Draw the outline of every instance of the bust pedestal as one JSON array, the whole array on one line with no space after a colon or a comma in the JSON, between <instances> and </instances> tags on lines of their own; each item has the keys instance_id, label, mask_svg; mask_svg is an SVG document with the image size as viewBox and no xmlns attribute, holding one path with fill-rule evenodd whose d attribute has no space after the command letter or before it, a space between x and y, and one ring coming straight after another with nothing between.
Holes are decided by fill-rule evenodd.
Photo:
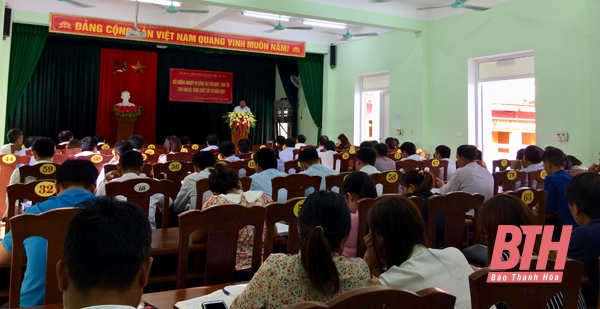
<instances>
[{"instance_id":1,"label":"bust pedestal","mask_svg":"<svg viewBox=\"0 0 600 309\"><path fill-rule=\"evenodd\" d=\"M129 137L134 134L134 127L136 120L137 122L137 117L121 118L123 117L116 117L117 127L117 137L116 142L123 140L128 140Z\"/></svg>"}]
</instances>

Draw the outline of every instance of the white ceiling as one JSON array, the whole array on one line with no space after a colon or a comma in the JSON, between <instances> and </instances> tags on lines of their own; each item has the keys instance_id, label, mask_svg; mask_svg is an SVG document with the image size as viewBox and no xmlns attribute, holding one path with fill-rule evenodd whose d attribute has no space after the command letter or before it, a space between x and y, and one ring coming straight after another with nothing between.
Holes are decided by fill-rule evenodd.
<instances>
[{"instance_id":1,"label":"white ceiling","mask_svg":"<svg viewBox=\"0 0 600 309\"><path fill-rule=\"evenodd\" d=\"M272 38L292 40L324 45L345 43L341 36L346 31L326 28L316 27L309 31L298 30L269 31L273 27L265 24L278 21L269 21L251 17L242 16L239 9L204 5L195 3L188 3L178 0L184 4L178 9L208 9L211 13L205 14L176 13L172 14L161 12L161 8L150 4L140 3L139 22L142 23L229 33ZM128 0L76 0L94 6L93 8L83 8L67 3L56 0L6 0L13 9L44 13L52 12L117 20L133 20L135 15L135 2ZM445 8L441 9L419 11L415 8L451 4L452 0L447 1L437 0L394 0L378 3L373 0L300 0L307 2L311 2L390 15L425 20L434 20L458 14L470 12L470 10ZM379 28L358 25L348 21L351 33L369 33L374 32L381 34L392 31L391 29ZM470 0L467 4L479 6L493 6L510 0ZM292 17L292 21L281 23L285 26L305 26L300 23L301 19ZM357 40L361 37L350 40ZM335 35L330 32L340 34Z\"/></svg>"}]
</instances>

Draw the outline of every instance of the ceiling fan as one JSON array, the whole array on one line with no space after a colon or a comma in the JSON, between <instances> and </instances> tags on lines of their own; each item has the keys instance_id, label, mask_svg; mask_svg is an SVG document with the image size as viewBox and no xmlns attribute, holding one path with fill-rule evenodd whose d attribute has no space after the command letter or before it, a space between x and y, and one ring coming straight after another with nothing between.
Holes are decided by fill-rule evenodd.
<instances>
[{"instance_id":1,"label":"ceiling fan","mask_svg":"<svg viewBox=\"0 0 600 309\"><path fill-rule=\"evenodd\" d=\"M376 36L379 34L374 32L372 33L367 33L355 34L351 34L349 31L349 25L346 25L346 30L347 30L345 34L342 34L330 32L325 32L327 33L337 35L342 35L342 39L344 40L348 40L354 37L371 36Z\"/></svg>"},{"instance_id":2,"label":"ceiling fan","mask_svg":"<svg viewBox=\"0 0 600 309\"><path fill-rule=\"evenodd\" d=\"M483 7L467 5L463 4L468 1L466 0L457 0L453 3L448 5L442 6L420 8L417 9L420 10L426 10L431 9L446 8L448 7L456 9L468 9L480 11L484 11L492 8L487 7Z\"/></svg>"},{"instance_id":3,"label":"ceiling fan","mask_svg":"<svg viewBox=\"0 0 600 309\"><path fill-rule=\"evenodd\" d=\"M263 32L271 32L285 30L287 29L292 30L311 30L314 28L312 27L307 26L291 27L286 27L281 24L281 20L279 20L277 25L270 23L266 21L261 21L260 23L273 27L274 28Z\"/></svg>"},{"instance_id":4,"label":"ceiling fan","mask_svg":"<svg viewBox=\"0 0 600 309\"><path fill-rule=\"evenodd\" d=\"M57 1L69 3L83 8L89 8L93 7L93 6L80 2L79 2L72 0L59 0Z\"/></svg>"},{"instance_id":5,"label":"ceiling fan","mask_svg":"<svg viewBox=\"0 0 600 309\"><path fill-rule=\"evenodd\" d=\"M208 10L194 10L178 9L173 5L173 1L171 1L171 5L167 7L162 6L157 4L153 4L155 5L162 8L163 9L168 13L179 13L177 12L186 13L192 13L205 14L211 12ZM62 1L64 0L60 0Z\"/></svg>"}]
</instances>

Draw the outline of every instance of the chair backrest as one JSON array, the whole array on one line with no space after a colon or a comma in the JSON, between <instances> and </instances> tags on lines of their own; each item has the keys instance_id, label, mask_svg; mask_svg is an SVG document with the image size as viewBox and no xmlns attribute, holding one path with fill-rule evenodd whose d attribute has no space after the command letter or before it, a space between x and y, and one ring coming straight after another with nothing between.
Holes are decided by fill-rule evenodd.
<instances>
[{"instance_id":1,"label":"chair backrest","mask_svg":"<svg viewBox=\"0 0 600 309\"><path fill-rule=\"evenodd\" d=\"M58 150L66 149L66 148L68 144L61 144L63 145L58 144L56 146L55 144L55 149Z\"/></svg>"},{"instance_id":2,"label":"chair backrest","mask_svg":"<svg viewBox=\"0 0 600 309\"><path fill-rule=\"evenodd\" d=\"M101 151L104 150L112 150L110 149L114 147L107 143L105 143L96 148Z\"/></svg>"},{"instance_id":3,"label":"chair backrest","mask_svg":"<svg viewBox=\"0 0 600 309\"><path fill-rule=\"evenodd\" d=\"M538 170L540 171L535 171L527 173L528 181L528 185L530 188L542 190L544 189L544 185L545 177L547 176L547 172L544 170ZM536 186L534 188L533 184L533 180L534 181L536 182Z\"/></svg>"},{"instance_id":4,"label":"chair backrest","mask_svg":"<svg viewBox=\"0 0 600 309\"><path fill-rule=\"evenodd\" d=\"M424 199L421 198L416 196L412 196L408 198L410 199L409 200L413 202L419 211L419 212L422 216L423 213L424 201L425 203Z\"/></svg>"},{"instance_id":5,"label":"chair backrest","mask_svg":"<svg viewBox=\"0 0 600 309\"><path fill-rule=\"evenodd\" d=\"M325 177L326 189L327 190L331 191L333 187L337 187L339 188L339 192L341 195L343 183L348 175L351 173L347 172L346 173L342 173L335 175L330 175Z\"/></svg>"},{"instance_id":6,"label":"chair backrest","mask_svg":"<svg viewBox=\"0 0 600 309\"><path fill-rule=\"evenodd\" d=\"M191 162L192 160L193 155L192 153L180 152L179 153L169 154L166 155L167 158L167 162L176 161L187 162Z\"/></svg>"},{"instance_id":7,"label":"chair backrest","mask_svg":"<svg viewBox=\"0 0 600 309\"><path fill-rule=\"evenodd\" d=\"M367 216L369 211L378 200L386 197L393 196L397 196L397 192L396 194L384 194L375 198L363 198L358 201L358 213L357 248L357 257L363 257L366 252L366 246L363 240L368 233L367 220Z\"/></svg>"},{"instance_id":8,"label":"chair backrest","mask_svg":"<svg viewBox=\"0 0 600 309\"><path fill-rule=\"evenodd\" d=\"M571 169L573 170L568 170L567 173L572 176L575 176L582 173L586 173L588 172L587 170L577 169Z\"/></svg>"},{"instance_id":9,"label":"chair backrest","mask_svg":"<svg viewBox=\"0 0 600 309\"><path fill-rule=\"evenodd\" d=\"M469 281L471 296L471 305L472 309L488 309L493 305L500 302L505 304L510 308L547 308L547 302L559 292L563 293L562 306L563 309L576 309L578 306L578 296L584 265L580 262L573 260L567 260L565 266L561 283L540 283L536 284L515 282L511 283L505 283L487 282L489 272L499 272L488 268L483 268L473 273L469 277ZM531 260L530 269L541 273L541 270L534 270L537 263L537 258L535 257ZM554 261L548 260L546 271L554 271ZM512 271L523 272L518 270L519 264Z\"/></svg>"},{"instance_id":10,"label":"chair backrest","mask_svg":"<svg viewBox=\"0 0 600 309\"><path fill-rule=\"evenodd\" d=\"M465 213L471 210L475 211L473 222L474 228L473 239L478 240L480 233L477 223L478 213L484 201L484 196L477 194L471 194L463 192L453 192L443 196L433 196L428 199L428 212L429 210L427 232L430 246L435 246L436 242L437 214L444 213L445 221L445 232L444 247L455 247L460 249L465 247L463 243L465 226Z\"/></svg>"},{"instance_id":11,"label":"chair backrest","mask_svg":"<svg viewBox=\"0 0 600 309\"><path fill-rule=\"evenodd\" d=\"M440 176L440 169L444 167L444 174L443 181L447 181L448 169L448 167L449 161L444 160L432 159L433 160L429 160L423 161L424 167L425 168L423 169L428 168L431 173L437 178L441 177Z\"/></svg>"},{"instance_id":12,"label":"chair backrest","mask_svg":"<svg viewBox=\"0 0 600 309\"><path fill-rule=\"evenodd\" d=\"M297 215L306 198L302 197L300 198L296 198L290 199L284 203L272 203L266 206L267 210L266 225L266 232L264 244L264 251L263 260L266 260L272 252L274 238L278 235L275 235L275 223L283 221L289 225L287 240L287 254L297 254L300 249L300 243L298 230Z\"/></svg>"},{"instance_id":13,"label":"chair backrest","mask_svg":"<svg viewBox=\"0 0 600 309\"><path fill-rule=\"evenodd\" d=\"M76 158L74 159L87 160L91 162L95 165L98 170L98 172L100 172L104 164L105 164L109 163L114 156L113 155L109 155L93 154L95 155L90 155L74 157Z\"/></svg>"},{"instance_id":14,"label":"chair backrest","mask_svg":"<svg viewBox=\"0 0 600 309\"><path fill-rule=\"evenodd\" d=\"M57 169L60 165L52 163L40 163L32 166L28 165L24 165L20 167L19 166L20 182L24 183L26 177L34 177L37 179L56 179L56 173Z\"/></svg>"},{"instance_id":15,"label":"chair backrest","mask_svg":"<svg viewBox=\"0 0 600 309\"><path fill-rule=\"evenodd\" d=\"M503 170L505 171L497 172L493 173L494 183L493 193L496 195L499 193L499 189L501 186L503 191L515 190L519 188L517 188L517 183L520 182L521 186L524 186L527 177L527 173L513 170Z\"/></svg>"},{"instance_id":16,"label":"chair backrest","mask_svg":"<svg viewBox=\"0 0 600 309\"><path fill-rule=\"evenodd\" d=\"M170 161L172 162L161 163L157 163L152 166L152 173L154 178L157 178L159 174L164 174L165 178L173 182L173 187L170 195L169 196L173 199L175 199L181 187L181 183L184 178L191 172L193 172L193 167L192 163L179 161Z\"/></svg>"},{"instance_id":17,"label":"chair backrest","mask_svg":"<svg viewBox=\"0 0 600 309\"><path fill-rule=\"evenodd\" d=\"M149 144L144 144L142 148L145 149L163 149L163 145Z\"/></svg>"},{"instance_id":18,"label":"chair backrest","mask_svg":"<svg viewBox=\"0 0 600 309\"><path fill-rule=\"evenodd\" d=\"M168 228L169 200L169 195L172 189L173 183L171 180L158 180L150 178L137 178L123 181L112 181L105 184L107 197L123 196L127 198L127 201L131 202L140 206L144 212L148 215L149 213L150 199L153 194L163 194L162 217L162 228Z\"/></svg>"},{"instance_id":19,"label":"chair backrest","mask_svg":"<svg viewBox=\"0 0 600 309\"><path fill-rule=\"evenodd\" d=\"M399 161L401 160L397 161L396 162L396 170L399 171L404 171L404 172L417 169L422 170L424 169L424 161L410 160Z\"/></svg>"},{"instance_id":20,"label":"chair backrest","mask_svg":"<svg viewBox=\"0 0 600 309\"><path fill-rule=\"evenodd\" d=\"M500 160L493 160L492 163L492 168L493 166L492 172L494 173L500 171L504 171L510 168L511 163L510 160L506 159L502 159Z\"/></svg>"},{"instance_id":21,"label":"chair backrest","mask_svg":"<svg viewBox=\"0 0 600 309\"><path fill-rule=\"evenodd\" d=\"M398 188L402 174L401 172L393 171L383 171L385 172L371 174L370 176L375 184L381 184L383 187L382 194L389 194L398 193Z\"/></svg>"},{"instance_id":22,"label":"chair backrest","mask_svg":"<svg viewBox=\"0 0 600 309\"><path fill-rule=\"evenodd\" d=\"M7 206L6 203L6 188L10 182L10 178L17 165L21 164L25 165L29 164L30 160L30 156L19 156L12 154L5 154L0 156L0 212L4 212Z\"/></svg>"},{"instance_id":23,"label":"chair backrest","mask_svg":"<svg viewBox=\"0 0 600 309\"><path fill-rule=\"evenodd\" d=\"M143 148L141 152L144 154L151 155L155 155L160 156L158 155L164 154L164 150L161 148L145 148L144 150Z\"/></svg>"},{"instance_id":24,"label":"chair backrest","mask_svg":"<svg viewBox=\"0 0 600 309\"><path fill-rule=\"evenodd\" d=\"M379 285L359 288L346 292L325 303L321 302L302 302L294 305L289 309L351 309L374 308L391 308L414 309L428 308L445 309L453 309L456 301L456 297L440 289L434 288L428 288L415 293L395 287Z\"/></svg>"},{"instance_id":25,"label":"chair backrest","mask_svg":"<svg viewBox=\"0 0 600 309\"><path fill-rule=\"evenodd\" d=\"M293 158L296 159L297 159L297 158L299 154L305 147L303 147L299 149L294 149L293 152Z\"/></svg>"},{"instance_id":26,"label":"chair backrest","mask_svg":"<svg viewBox=\"0 0 600 309\"><path fill-rule=\"evenodd\" d=\"M517 170L521 170L523 168L521 160L513 160L511 161L510 162L510 169Z\"/></svg>"},{"instance_id":27,"label":"chair backrest","mask_svg":"<svg viewBox=\"0 0 600 309\"><path fill-rule=\"evenodd\" d=\"M536 217L538 224L542 225L546 225L546 211L545 211L548 194L545 190L539 190L527 188L522 188L516 191L509 191L504 193L516 197L520 199L529 206Z\"/></svg>"},{"instance_id":28,"label":"chair backrest","mask_svg":"<svg viewBox=\"0 0 600 309\"><path fill-rule=\"evenodd\" d=\"M252 275L257 271L261 263L263 229L267 213L267 208L262 206L245 206L233 204L215 206L202 210L190 210L179 215L179 254L177 270L177 289L186 288L188 265L188 256L190 240L190 235L197 230L203 230L208 234L205 268L204 285L210 285L233 282L235 278L235 267L239 234L239 230L249 225L254 228L254 236L252 250L252 265L251 269Z\"/></svg>"},{"instance_id":29,"label":"chair backrest","mask_svg":"<svg viewBox=\"0 0 600 309\"><path fill-rule=\"evenodd\" d=\"M352 154L348 152L343 152L345 153L335 153L333 156L333 170L337 170L339 164L339 172L342 173L348 172L352 170L354 170L354 168L350 168L352 163L353 164L356 160L356 153ZM338 162L339 159L339 163Z\"/></svg>"},{"instance_id":30,"label":"chair backrest","mask_svg":"<svg viewBox=\"0 0 600 309\"><path fill-rule=\"evenodd\" d=\"M294 174L290 172L293 169L297 175L302 169L299 160L291 160L289 161L284 162L284 172L287 174Z\"/></svg>"},{"instance_id":31,"label":"chair backrest","mask_svg":"<svg viewBox=\"0 0 600 309\"><path fill-rule=\"evenodd\" d=\"M5 229L5 233L11 230L10 219L16 215L20 214L20 203L25 201L25 199L31 201L33 204L47 200L49 197L58 195L55 186L54 181L43 180L40 180L25 184L21 183L10 185L6 187L8 202L7 216L8 220Z\"/></svg>"},{"instance_id":32,"label":"chair backrest","mask_svg":"<svg viewBox=\"0 0 600 309\"><path fill-rule=\"evenodd\" d=\"M149 164L155 164L158 160L159 155L157 154L152 154L142 153L143 161L144 163Z\"/></svg>"},{"instance_id":33,"label":"chair backrest","mask_svg":"<svg viewBox=\"0 0 600 309\"><path fill-rule=\"evenodd\" d=\"M387 157L395 161L400 160L402 157L401 151L399 150L392 152L388 152Z\"/></svg>"},{"instance_id":34,"label":"chair backrest","mask_svg":"<svg viewBox=\"0 0 600 309\"><path fill-rule=\"evenodd\" d=\"M196 189L197 195L195 209L202 209L204 192L209 191L210 191L210 188L209 183L207 178L206 178L196 181Z\"/></svg>"},{"instance_id":35,"label":"chair backrest","mask_svg":"<svg viewBox=\"0 0 600 309\"><path fill-rule=\"evenodd\" d=\"M238 157L243 160L246 160L251 159L252 155L252 153L247 153L243 154L239 154Z\"/></svg>"},{"instance_id":36,"label":"chair backrest","mask_svg":"<svg viewBox=\"0 0 600 309\"><path fill-rule=\"evenodd\" d=\"M63 301L63 293L58 289L57 282L56 264L62 257L62 253L67 230L71 221L80 210L77 208L62 208L48 211L38 215L28 214L17 216L10 219L12 227L13 247L11 263L9 302L9 307L14 308L20 308L20 298L23 263L25 255L23 242L27 237L38 236L45 238L48 242L47 247L45 283L45 291L44 304L57 304Z\"/></svg>"},{"instance_id":37,"label":"chair backrest","mask_svg":"<svg viewBox=\"0 0 600 309\"><path fill-rule=\"evenodd\" d=\"M100 154L105 155L114 155L114 149L112 148L108 148L110 149L102 149L100 150Z\"/></svg>"},{"instance_id":38,"label":"chair backrest","mask_svg":"<svg viewBox=\"0 0 600 309\"><path fill-rule=\"evenodd\" d=\"M247 163L246 161L241 160L239 161L233 162L229 162L225 161L225 162L229 168L235 171L239 178L240 173L240 170L242 170L246 171Z\"/></svg>"},{"instance_id":39,"label":"chair backrest","mask_svg":"<svg viewBox=\"0 0 600 309\"><path fill-rule=\"evenodd\" d=\"M66 148L62 150L61 153L67 155L73 155L82 152L82 149L80 148Z\"/></svg>"},{"instance_id":40,"label":"chair backrest","mask_svg":"<svg viewBox=\"0 0 600 309\"><path fill-rule=\"evenodd\" d=\"M252 159L244 161L238 161L240 162L244 162L239 166L241 166L240 169L244 169L246 174L246 176L250 176L256 173L255 166L256 166L256 162Z\"/></svg>"},{"instance_id":41,"label":"chair backrest","mask_svg":"<svg viewBox=\"0 0 600 309\"><path fill-rule=\"evenodd\" d=\"M292 198L301 197L305 197L305 190L312 187L315 191L319 191L322 178L319 176L311 176L304 174L293 174L283 177L276 177L271 180L272 186L272 199L277 202L278 198L278 191L281 189L287 189L287 198L288 200Z\"/></svg>"},{"instance_id":42,"label":"chair backrest","mask_svg":"<svg viewBox=\"0 0 600 309\"><path fill-rule=\"evenodd\" d=\"M69 159L69 155L59 154L60 153L55 153L52 160L52 163L57 164L59 165L63 163L68 159Z\"/></svg>"},{"instance_id":43,"label":"chair backrest","mask_svg":"<svg viewBox=\"0 0 600 309\"><path fill-rule=\"evenodd\" d=\"M249 191L252 183L252 178L245 176L247 177L240 177L239 180L241 182L242 186L242 190L245 191Z\"/></svg>"}]
</instances>

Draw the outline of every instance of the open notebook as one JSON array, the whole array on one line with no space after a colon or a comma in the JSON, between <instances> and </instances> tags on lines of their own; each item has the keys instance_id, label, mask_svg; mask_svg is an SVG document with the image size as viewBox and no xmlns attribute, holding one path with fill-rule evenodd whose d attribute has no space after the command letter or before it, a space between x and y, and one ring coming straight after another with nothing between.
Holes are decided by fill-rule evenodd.
<instances>
[{"instance_id":1,"label":"open notebook","mask_svg":"<svg viewBox=\"0 0 600 309\"><path fill-rule=\"evenodd\" d=\"M241 284L237 285L227 286L223 289L218 290L210 294L200 297L178 302L174 306L175 308L182 309L195 309L202 308L202 304L205 302L216 301L224 301L228 308L235 298L242 293L247 284Z\"/></svg>"}]
</instances>

